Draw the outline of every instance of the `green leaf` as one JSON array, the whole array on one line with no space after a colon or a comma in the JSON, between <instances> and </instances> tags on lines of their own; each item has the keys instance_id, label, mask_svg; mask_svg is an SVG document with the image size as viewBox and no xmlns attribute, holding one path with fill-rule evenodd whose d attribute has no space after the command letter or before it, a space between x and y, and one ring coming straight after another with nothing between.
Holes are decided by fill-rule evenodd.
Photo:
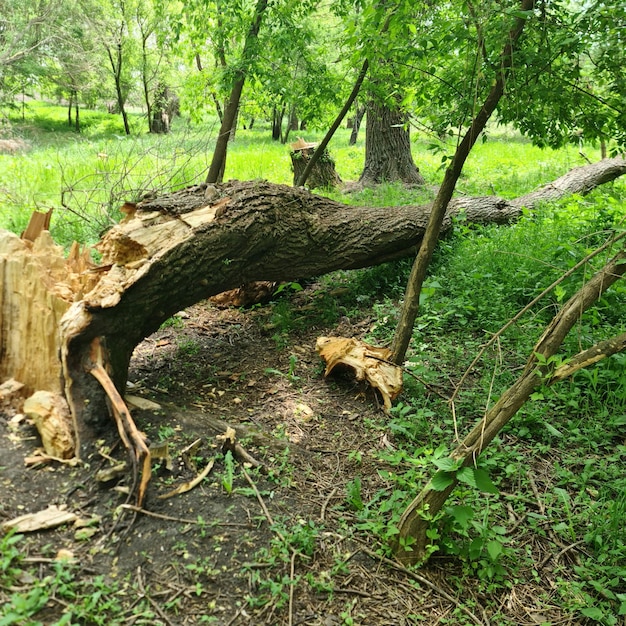
<instances>
[{"instance_id":1,"label":"green leaf","mask_svg":"<svg viewBox=\"0 0 626 626\"><path fill-rule=\"evenodd\" d=\"M470 522L474 516L474 512L472 507L460 505L456 505L449 508L447 513L453 518L460 528L464 529L468 528Z\"/></svg>"},{"instance_id":2,"label":"green leaf","mask_svg":"<svg viewBox=\"0 0 626 626\"><path fill-rule=\"evenodd\" d=\"M487 543L487 551L492 561L496 562L499 557L503 550L503 545L500 541L492 540Z\"/></svg>"},{"instance_id":3,"label":"green leaf","mask_svg":"<svg viewBox=\"0 0 626 626\"><path fill-rule=\"evenodd\" d=\"M581 609L581 613L586 617L599 621L601 621L604 617L604 611L598 608L592 607L588 607Z\"/></svg>"},{"instance_id":4,"label":"green leaf","mask_svg":"<svg viewBox=\"0 0 626 626\"><path fill-rule=\"evenodd\" d=\"M481 537L477 537L471 541L468 550L468 555L471 560L476 560L480 555L484 547L484 541Z\"/></svg>"},{"instance_id":5,"label":"green leaf","mask_svg":"<svg viewBox=\"0 0 626 626\"><path fill-rule=\"evenodd\" d=\"M434 459L433 458L433 462L439 470L446 472L454 472L458 470L461 464L461 460L456 460L449 457L444 457L446 458Z\"/></svg>"},{"instance_id":6,"label":"green leaf","mask_svg":"<svg viewBox=\"0 0 626 626\"><path fill-rule=\"evenodd\" d=\"M557 437L563 437L563 434L557 429L553 426L547 422L545 422L544 425L547 430L553 435Z\"/></svg>"},{"instance_id":7,"label":"green leaf","mask_svg":"<svg viewBox=\"0 0 626 626\"><path fill-rule=\"evenodd\" d=\"M479 490L486 493L498 494L499 492L497 488L491 480L487 472L481 468L465 467L457 472L457 477L459 481Z\"/></svg>"},{"instance_id":8,"label":"green leaf","mask_svg":"<svg viewBox=\"0 0 626 626\"><path fill-rule=\"evenodd\" d=\"M454 483L454 474L449 472L442 471L438 471L433 477L430 482L432 488L436 491L443 491L447 488Z\"/></svg>"}]
</instances>

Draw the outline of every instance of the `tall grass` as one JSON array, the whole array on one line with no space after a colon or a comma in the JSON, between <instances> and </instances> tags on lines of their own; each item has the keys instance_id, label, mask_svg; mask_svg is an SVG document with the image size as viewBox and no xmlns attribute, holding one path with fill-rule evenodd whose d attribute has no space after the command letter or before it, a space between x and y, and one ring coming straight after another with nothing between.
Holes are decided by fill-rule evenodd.
<instances>
[{"instance_id":1,"label":"tall grass","mask_svg":"<svg viewBox=\"0 0 626 626\"><path fill-rule=\"evenodd\" d=\"M125 137L120 116L96 111L81 111L81 134L68 127L67 108L40 102L27 102L23 116L14 114L12 133L28 141L29 149L22 154L0 155L0 227L17 232L23 230L33 210L55 208L52 228L54 239L67 246L75 239L88 243L96 241L102 231L120 218L117 209L126 200L135 201L148 191L166 192L203 180L211 158L218 126L216 119L209 119L204 126L193 126L185 119L176 119L171 135L157 136L146 133L146 117L136 114L130 116L134 135ZM500 131L496 128L487 142L476 147L467 164L465 174L459 184L459 193L516 196L550 180L584 161L574 147L557 151L537 149L520 138ZM225 178L241 180L263 178L275 183L292 184L292 173L288 147L272 140L269 125L257 122L253 130L239 129L235 141L229 145ZM428 150L433 143L431 137L415 136L412 144L415 160L429 183L426 188L408 189L392 184L350 195L332 191L331 196L348 203L387 205L426 203L433 198L433 189L442 178L441 157L454 151L454 143L440 144L439 151ZM330 147L343 181L358 180L364 161L364 131L355 147L348 144L350 131L344 128L339 130ZM292 134L293 141L299 134L312 141L321 139L323 131L299 132Z\"/></svg>"}]
</instances>

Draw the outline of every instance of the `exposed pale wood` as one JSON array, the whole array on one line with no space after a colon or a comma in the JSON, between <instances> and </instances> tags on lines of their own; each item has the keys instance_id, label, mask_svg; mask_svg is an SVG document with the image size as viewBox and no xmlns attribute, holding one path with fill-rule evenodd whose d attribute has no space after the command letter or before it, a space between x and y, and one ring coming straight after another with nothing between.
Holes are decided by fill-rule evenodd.
<instances>
[{"instance_id":1,"label":"exposed pale wood","mask_svg":"<svg viewBox=\"0 0 626 626\"><path fill-rule=\"evenodd\" d=\"M18 533L29 532L53 528L68 523L76 521L78 517L75 513L65 510L54 505L50 505L47 509L42 510L35 513L29 513L7 521L2 523L2 529L6 531L13 529Z\"/></svg>"},{"instance_id":2,"label":"exposed pale wood","mask_svg":"<svg viewBox=\"0 0 626 626\"><path fill-rule=\"evenodd\" d=\"M391 351L387 348L373 346L354 338L332 337L318 337L316 345L317 351L326 363L325 377L337 368L348 368L353 371L356 379L360 381L365 380L381 394L386 412L391 409L392 402L402 391L402 369L390 361Z\"/></svg>"},{"instance_id":3,"label":"exposed pale wood","mask_svg":"<svg viewBox=\"0 0 626 626\"><path fill-rule=\"evenodd\" d=\"M10 378L2 383L0 386L0 407L4 408L8 405L10 405L21 399L23 400L24 388L24 384L12 378Z\"/></svg>"},{"instance_id":4,"label":"exposed pale wood","mask_svg":"<svg viewBox=\"0 0 626 626\"><path fill-rule=\"evenodd\" d=\"M34 242L44 230L49 230L50 223L53 210L51 208L48 212L44 213L36 211L32 214L26 229L21 236L22 239Z\"/></svg>"},{"instance_id":5,"label":"exposed pale wood","mask_svg":"<svg viewBox=\"0 0 626 626\"><path fill-rule=\"evenodd\" d=\"M41 437L43 446L47 455L63 459L69 459L73 457L75 452L75 444L73 434L72 420L68 405L61 394L48 391L39 390L24 401L23 412L32 419Z\"/></svg>"},{"instance_id":6,"label":"exposed pale wood","mask_svg":"<svg viewBox=\"0 0 626 626\"><path fill-rule=\"evenodd\" d=\"M147 445L143 434L139 432L124 401L116 388L103 364L102 349L98 339L93 339L91 347L91 355L89 373L100 383L110 402L112 412L118 427L118 431L123 442L130 454L133 465L134 484L139 474L140 478L137 490L137 506L142 506L151 474L151 452ZM76 428L78 434L80 429Z\"/></svg>"},{"instance_id":7,"label":"exposed pale wood","mask_svg":"<svg viewBox=\"0 0 626 626\"><path fill-rule=\"evenodd\" d=\"M62 248L55 245L47 232L43 233L34 244L6 231L0 231L0 317L2 321L0 329L0 380L12 377L24 384L28 393L41 388L52 391L61 391L58 356L60 345L59 327L61 319L74 299L74 289L66 282L67 270Z\"/></svg>"}]
</instances>

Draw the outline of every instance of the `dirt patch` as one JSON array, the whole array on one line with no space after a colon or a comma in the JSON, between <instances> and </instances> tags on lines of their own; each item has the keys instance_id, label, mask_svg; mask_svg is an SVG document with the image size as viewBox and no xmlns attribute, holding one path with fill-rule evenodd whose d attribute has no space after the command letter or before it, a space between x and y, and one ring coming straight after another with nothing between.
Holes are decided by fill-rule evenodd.
<instances>
[{"instance_id":1,"label":"dirt patch","mask_svg":"<svg viewBox=\"0 0 626 626\"><path fill-rule=\"evenodd\" d=\"M322 333L361 337L372 322L366 316L343 319L331 329L309 327L299 335L280 335L263 310L219 310L205 303L196 305L138 346L131 364L129 392L157 403L160 408L134 410L135 421L153 443L167 443L167 457L155 464L144 511L137 512L127 500L128 471L104 485L96 480L97 473L127 459L114 431L104 433L84 465L75 468L60 466L26 469L22 461L38 444L34 431L27 425L12 433L6 420L0 420L1 485L0 522L56 503L93 522L91 533L70 526L33 534L25 540L29 556L41 564L41 575L47 575L60 548L72 551L81 577L122 581L127 587L120 610L127 618L97 623L212 624L231 626L239 624L378 625L487 623L486 613L499 606L500 624L515 624L520 607L513 602L510 589L500 588L487 598L477 597L471 586L460 586L461 566L450 559L434 559L427 568L411 573L376 554L373 540L354 532L355 517L345 505L346 485L359 473L365 496L385 487L371 454L389 444L385 418L376 400L364 387L348 379L324 381L321 362L315 351L315 338ZM236 427L241 445L262 467L232 464L221 454L218 438L227 424ZM166 499L158 497L198 475L212 461L215 465L206 479L189 492ZM41 613L48 624L61 617L67 603L54 596ZM133 612L139 597L149 601L153 617L143 622Z\"/></svg>"}]
</instances>

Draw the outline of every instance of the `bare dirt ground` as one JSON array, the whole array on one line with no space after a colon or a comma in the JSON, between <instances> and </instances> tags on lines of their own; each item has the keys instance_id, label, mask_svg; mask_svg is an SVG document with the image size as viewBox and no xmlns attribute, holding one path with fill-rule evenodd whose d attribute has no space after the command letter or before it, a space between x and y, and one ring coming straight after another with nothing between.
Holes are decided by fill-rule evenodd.
<instances>
[{"instance_id":1,"label":"bare dirt ground","mask_svg":"<svg viewBox=\"0 0 626 626\"><path fill-rule=\"evenodd\" d=\"M370 453L393 441L384 429L385 417L372 394L350 379L326 380L314 346L318 335L362 336L372 322L367 316L342 320L331 329L311 328L280 346L264 310L218 309L204 303L191 307L175 325L165 327L138 346L131 365L129 393L157 402L160 408L133 410L136 422L154 444L165 440L170 460L156 461L144 511L137 512L127 500L128 470L104 485L96 480L96 473L127 458L112 424L85 464L78 467L52 466L26 468L23 461L38 445L34 430L25 423L13 430L0 415L0 483L2 487L0 522L56 503L94 523L88 532L70 525L30 534L26 541L29 557L45 574L60 549L71 550L84 577L102 576L126 583L125 618L101 623L148 623L132 616L138 598L147 599L156 617L149 623L186 625L207 623L229 626L245 624L332 626L342 624L378 625L491 623L496 624L544 623L564 618L557 609L537 602L535 590L522 584L494 590L490 597L480 597L469 580L462 586L460 564L445 558L433 558L427 567L412 573L376 555L374 541L352 531L353 514L346 508L346 484L360 473L364 498L384 486ZM258 469L236 461L231 471L221 454L218 438L226 424L236 427L241 446L263 466ZM186 493L163 499L158 497L197 475L214 459L215 463L207 478ZM64 613L64 601L52 599L37 618L50 625ZM306 315L306 294L301 295L302 315Z\"/></svg>"}]
</instances>

